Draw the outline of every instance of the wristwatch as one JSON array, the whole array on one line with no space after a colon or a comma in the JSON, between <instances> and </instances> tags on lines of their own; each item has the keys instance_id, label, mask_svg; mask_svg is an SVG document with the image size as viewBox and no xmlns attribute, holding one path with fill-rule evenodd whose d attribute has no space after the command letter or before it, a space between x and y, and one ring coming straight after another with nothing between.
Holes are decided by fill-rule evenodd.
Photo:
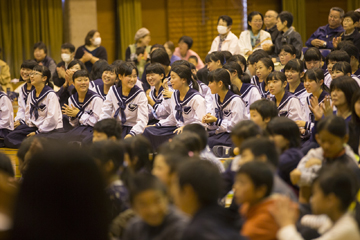
<instances>
[{"instance_id":1,"label":"wristwatch","mask_svg":"<svg viewBox=\"0 0 360 240\"><path fill-rule=\"evenodd\" d=\"M323 47L325 48L327 45L326 41L325 43L324 41Z\"/></svg>"}]
</instances>

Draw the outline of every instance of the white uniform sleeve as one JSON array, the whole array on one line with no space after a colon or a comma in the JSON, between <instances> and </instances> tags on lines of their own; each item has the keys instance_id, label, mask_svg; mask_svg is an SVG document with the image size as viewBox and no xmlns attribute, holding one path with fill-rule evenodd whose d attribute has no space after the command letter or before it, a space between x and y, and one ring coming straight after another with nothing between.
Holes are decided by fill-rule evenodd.
<instances>
[{"instance_id":1,"label":"white uniform sleeve","mask_svg":"<svg viewBox=\"0 0 360 240\"><path fill-rule=\"evenodd\" d=\"M139 100L137 103L138 104L137 115L136 125L133 126L129 134L133 135L133 136L137 135L142 134L144 130L147 125L148 121L148 100L146 96L145 92L141 92L138 96Z\"/></svg>"},{"instance_id":2,"label":"white uniform sleeve","mask_svg":"<svg viewBox=\"0 0 360 240\"><path fill-rule=\"evenodd\" d=\"M112 98L116 96L114 96L113 88L110 88L110 89L102 106L102 111L100 115L100 120L110 118L112 118L112 114L114 109Z\"/></svg>"},{"instance_id":3,"label":"white uniform sleeve","mask_svg":"<svg viewBox=\"0 0 360 240\"><path fill-rule=\"evenodd\" d=\"M177 124L177 122L174 115L174 107L175 105L174 94L173 94L170 100L170 112L169 116L165 119L159 121L156 125L157 126L176 126Z\"/></svg>"},{"instance_id":4,"label":"white uniform sleeve","mask_svg":"<svg viewBox=\"0 0 360 240\"><path fill-rule=\"evenodd\" d=\"M36 125L32 124L32 123L30 119L30 102L31 94L29 94L28 97L26 106L25 111L25 119L26 125L30 127L34 127Z\"/></svg>"},{"instance_id":5,"label":"white uniform sleeve","mask_svg":"<svg viewBox=\"0 0 360 240\"><path fill-rule=\"evenodd\" d=\"M214 112L214 108L213 103L214 96L211 92L210 88L204 84L203 86L202 84L202 89L203 93L202 95L204 96L206 103L206 113L212 113Z\"/></svg>"},{"instance_id":6,"label":"white uniform sleeve","mask_svg":"<svg viewBox=\"0 0 360 240\"><path fill-rule=\"evenodd\" d=\"M0 110L1 114L0 121L0 129L7 129L12 130L14 129L14 125L13 110L12 104L9 98L5 96L3 96L0 100Z\"/></svg>"},{"instance_id":7,"label":"white uniform sleeve","mask_svg":"<svg viewBox=\"0 0 360 240\"><path fill-rule=\"evenodd\" d=\"M22 91L22 89L21 88L19 92L18 103L18 109L17 114L15 120L21 122L23 125L25 122L25 115L26 105L24 99L24 95Z\"/></svg>"},{"instance_id":8,"label":"white uniform sleeve","mask_svg":"<svg viewBox=\"0 0 360 240\"><path fill-rule=\"evenodd\" d=\"M301 235L301 234L297 232L295 225L289 225L287 226L282 228L278 230L277 235L277 239L280 240L304 240Z\"/></svg>"},{"instance_id":9,"label":"white uniform sleeve","mask_svg":"<svg viewBox=\"0 0 360 240\"><path fill-rule=\"evenodd\" d=\"M248 105L249 103L249 106L256 101L261 99L261 95L258 88L254 87L252 87L249 94L250 94L249 100Z\"/></svg>"},{"instance_id":10,"label":"white uniform sleeve","mask_svg":"<svg viewBox=\"0 0 360 240\"><path fill-rule=\"evenodd\" d=\"M79 121L81 125L94 126L98 121L100 117L100 115L102 111L103 100L99 97L95 97L92 101L91 103L92 105L92 111L91 113L84 111L86 112L79 112L78 116L80 117Z\"/></svg>"},{"instance_id":11,"label":"white uniform sleeve","mask_svg":"<svg viewBox=\"0 0 360 240\"><path fill-rule=\"evenodd\" d=\"M37 133L40 132L49 132L55 129L58 125L59 124L58 119L61 118L62 114L59 101L57 95L53 92L52 92L47 95L48 100L47 107L47 115L43 122L38 127Z\"/></svg>"},{"instance_id":12,"label":"white uniform sleeve","mask_svg":"<svg viewBox=\"0 0 360 240\"><path fill-rule=\"evenodd\" d=\"M318 165L313 165L312 167L308 168L306 168L306 164L310 159L315 158L322 160L323 159L322 155L324 151L320 148L316 148L318 149L311 149L300 161L297 167L297 169L301 171L301 176L298 185L301 186L311 186L312 183L314 179L317 175L318 170L322 167Z\"/></svg>"},{"instance_id":13,"label":"white uniform sleeve","mask_svg":"<svg viewBox=\"0 0 360 240\"><path fill-rule=\"evenodd\" d=\"M288 115L287 117L292 120L294 121L299 120L306 120L306 117L305 119L303 108L299 99L295 98L291 98L293 99L290 99L288 105L289 103Z\"/></svg>"},{"instance_id":14,"label":"white uniform sleeve","mask_svg":"<svg viewBox=\"0 0 360 240\"><path fill-rule=\"evenodd\" d=\"M241 98L234 98L232 102L231 103L231 118L222 120L218 119L218 121L216 121L215 125L219 127L216 131L218 133L224 132L228 132L230 133L233 127L240 121L245 119L246 117L245 113L246 111L245 105Z\"/></svg>"},{"instance_id":15,"label":"white uniform sleeve","mask_svg":"<svg viewBox=\"0 0 360 240\"><path fill-rule=\"evenodd\" d=\"M75 117L71 117L67 116L69 117L69 122L71 126L75 127L79 125L79 118ZM74 105L70 97L68 100L68 106L73 107Z\"/></svg>"},{"instance_id":16,"label":"white uniform sleeve","mask_svg":"<svg viewBox=\"0 0 360 240\"><path fill-rule=\"evenodd\" d=\"M207 125L203 123L201 123L202 118L205 116L207 111L206 106L206 102L204 98L202 96L198 95L196 97L195 95L193 99L195 100L193 105L192 107L194 110L196 114L198 119L199 119L201 124L205 127Z\"/></svg>"}]
</instances>

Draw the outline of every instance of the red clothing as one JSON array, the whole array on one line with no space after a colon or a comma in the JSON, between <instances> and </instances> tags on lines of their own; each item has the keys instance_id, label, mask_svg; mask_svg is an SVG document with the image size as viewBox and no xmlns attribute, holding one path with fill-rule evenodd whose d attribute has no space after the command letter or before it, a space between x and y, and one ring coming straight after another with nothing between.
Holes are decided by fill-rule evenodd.
<instances>
[{"instance_id":1,"label":"red clothing","mask_svg":"<svg viewBox=\"0 0 360 240\"><path fill-rule=\"evenodd\" d=\"M266 199L261 202L253 206L249 207L248 203L243 204L240 209L240 214L245 218L245 222L243 226L241 231L241 235L247 237L251 240L277 240L276 235L279 228L275 220L271 214L268 209L273 203L273 199Z\"/></svg>"},{"instance_id":2,"label":"red clothing","mask_svg":"<svg viewBox=\"0 0 360 240\"><path fill-rule=\"evenodd\" d=\"M197 63L196 69L198 70L204 67L205 66L201 59L197 53L190 49L187 52L186 56L184 57L181 56L179 47L176 47L174 53L172 54L179 57L183 60L184 60L188 61L189 57L193 55L194 56L196 56L198 60L198 65Z\"/></svg>"}]
</instances>

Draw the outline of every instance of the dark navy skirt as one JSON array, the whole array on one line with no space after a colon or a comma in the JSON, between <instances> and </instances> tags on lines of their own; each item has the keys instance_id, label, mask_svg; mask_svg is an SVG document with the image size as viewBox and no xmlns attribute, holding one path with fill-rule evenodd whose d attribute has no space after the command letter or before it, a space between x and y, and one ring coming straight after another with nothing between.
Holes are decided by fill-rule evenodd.
<instances>
[{"instance_id":1,"label":"dark navy skirt","mask_svg":"<svg viewBox=\"0 0 360 240\"><path fill-rule=\"evenodd\" d=\"M11 131L12 130L6 129L0 129L0 147L5 147L4 139Z\"/></svg>"},{"instance_id":2,"label":"dark navy skirt","mask_svg":"<svg viewBox=\"0 0 360 240\"><path fill-rule=\"evenodd\" d=\"M122 126L122 139L124 139L127 134L129 134L132 128L132 126Z\"/></svg>"},{"instance_id":3,"label":"dark navy skirt","mask_svg":"<svg viewBox=\"0 0 360 240\"><path fill-rule=\"evenodd\" d=\"M215 131L209 131L208 133L209 135L208 140L208 144L210 148L212 148L217 145L225 146L229 146L229 147L233 146L233 144L231 140L230 133L226 132L221 133L217 134L215 134Z\"/></svg>"},{"instance_id":4,"label":"dark navy skirt","mask_svg":"<svg viewBox=\"0 0 360 240\"><path fill-rule=\"evenodd\" d=\"M168 141L176 135L173 132L178 128L175 126L151 126L153 127L149 127L145 128L145 130L143 134L150 142L152 146L154 151L156 152L159 146Z\"/></svg>"},{"instance_id":5,"label":"dark navy skirt","mask_svg":"<svg viewBox=\"0 0 360 240\"><path fill-rule=\"evenodd\" d=\"M64 134L63 139L67 142L81 142L83 146L84 145L90 144L92 143L93 133L93 127L91 126L78 126L69 131Z\"/></svg>"}]
</instances>

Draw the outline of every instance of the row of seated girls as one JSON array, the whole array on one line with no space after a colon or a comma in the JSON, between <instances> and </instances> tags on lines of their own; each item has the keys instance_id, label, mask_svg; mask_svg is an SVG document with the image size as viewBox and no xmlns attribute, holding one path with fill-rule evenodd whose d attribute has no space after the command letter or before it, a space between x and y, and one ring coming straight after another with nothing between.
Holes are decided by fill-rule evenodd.
<instances>
[{"instance_id":1,"label":"row of seated girls","mask_svg":"<svg viewBox=\"0 0 360 240\"><path fill-rule=\"evenodd\" d=\"M270 56L263 50L257 50L246 60L241 56L219 51L209 54L206 59L207 69L206 79L197 73L192 63L180 59L171 65L166 51L160 48L151 51L151 63L146 65L144 74L150 89L145 92L143 88L144 83L140 81L136 65L118 60L111 65L99 60L92 68L98 69L97 79L90 79L89 74L81 62L75 59L70 63L65 78L65 82L58 92L54 92L50 80L50 70L30 60L24 62L21 67L21 80L26 82L21 88L18 100L19 108L14 122L11 102L5 93L1 92L1 107L6 110L1 111L1 131L2 147L18 148L24 139L37 134L52 138L60 138L70 142L77 142L85 145L92 142L93 125L101 119L114 118L121 122L123 138L127 138L142 134L150 140L154 150L177 134L181 133L187 124L198 123L207 129L209 137L208 144L210 148L217 146L233 147L230 134L234 125L242 120L257 118L251 111L251 105L262 98L275 102L279 116L286 117L296 122L302 135L303 147L310 149L316 146L314 126L316 115L313 111L321 111L342 116L348 123L351 113L351 96L359 89L358 78L352 74L349 53L352 45L345 45L344 49L332 51L326 59L326 69L319 49L309 48L305 54L305 63L297 58L293 46L285 44L281 49L280 60L285 67L280 71L276 71Z\"/></svg>"}]
</instances>

